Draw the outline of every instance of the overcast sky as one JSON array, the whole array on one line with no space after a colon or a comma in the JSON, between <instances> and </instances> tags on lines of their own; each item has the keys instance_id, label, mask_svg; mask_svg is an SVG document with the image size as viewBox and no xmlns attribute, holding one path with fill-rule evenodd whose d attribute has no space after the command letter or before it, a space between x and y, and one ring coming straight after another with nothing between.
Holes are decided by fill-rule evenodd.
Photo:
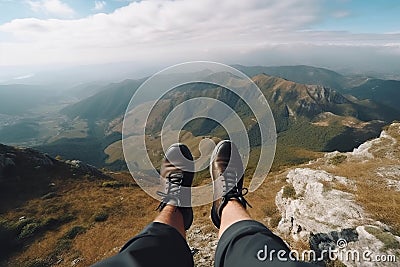
<instances>
[{"instance_id":1,"label":"overcast sky","mask_svg":"<svg viewBox=\"0 0 400 267\"><path fill-rule=\"evenodd\" d=\"M100 64L122 62L134 62L136 66L161 66L193 60L210 60L229 64L260 65L286 65L305 64L331 68L339 70L347 68L355 70L400 73L400 0L365 1L361 0L195 0L156 0L140 1L118 0L99 1L59 0L24 0L20 1L0 0L0 69L7 72L26 70L31 70L25 73L18 73L20 79L34 75L35 70L57 66L66 66Z\"/></svg>"}]
</instances>

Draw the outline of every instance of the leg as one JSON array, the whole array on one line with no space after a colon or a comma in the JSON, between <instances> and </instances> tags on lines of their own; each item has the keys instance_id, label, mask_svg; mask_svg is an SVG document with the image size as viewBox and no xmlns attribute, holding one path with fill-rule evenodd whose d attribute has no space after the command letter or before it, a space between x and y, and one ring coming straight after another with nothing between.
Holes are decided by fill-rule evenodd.
<instances>
[{"instance_id":1,"label":"leg","mask_svg":"<svg viewBox=\"0 0 400 267\"><path fill-rule=\"evenodd\" d=\"M94 265L96 267L136 267L159 266L189 267L194 266L192 255L184 237L184 227L182 215L174 206L167 205L160 213L154 221L150 224L140 233L125 244L118 255L107 259Z\"/></svg>"},{"instance_id":2,"label":"leg","mask_svg":"<svg viewBox=\"0 0 400 267\"><path fill-rule=\"evenodd\" d=\"M251 220L251 218L247 211L238 201L234 200L228 202L222 211L221 222L220 228L219 231L219 239L225 231L227 229L232 225L237 222L247 220Z\"/></svg>"},{"instance_id":3,"label":"leg","mask_svg":"<svg viewBox=\"0 0 400 267\"><path fill-rule=\"evenodd\" d=\"M290 258L290 250L282 240L262 224L252 220L246 209L249 205L243 196L248 192L243 186L243 177L244 171L239 152L233 143L229 141L222 141L216 147L214 151L210 167L211 175L214 181L214 200L211 212L211 217L214 224L219 229L219 235L220 239L216 250L215 263L215 267L223 267L227 266L231 267L248 266L254 267L263 266L313 266L309 264L295 261Z\"/></svg>"},{"instance_id":4,"label":"leg","mask_svg":"<svg viewBox=\"0 0 400 267\"><path fill-rule=\"evenodd\" d=\"M167 205L160 213L154 221L155 222L163 223L171 226L177 230L183 237L183 238L187 238L186 237L184 226L184 223L182 214L176 207L171 205Z\"/></svg>"},{"instance_id":5,"label":"leg","mask_svg":"<svg viewBox=\"0 0 400 267\"><path fill-rule=\"evenodd\" d=\"M193 158L188 148L182 144L174 144L167 150L166 155L162 163L161 173L162 181L162 189L157 193L163 198L157 209L161 212L154 221L150 224L139 234L124 245L119 254L95 265L96 267L111 266L123 266L135 267L158 266L190 267L194 265L190 249L187 244L185 238L185 231L191 226L193 219L193 213L189 203L191 203L190 188L193 178L193 165Z\"/></svg>"}]
</instances>

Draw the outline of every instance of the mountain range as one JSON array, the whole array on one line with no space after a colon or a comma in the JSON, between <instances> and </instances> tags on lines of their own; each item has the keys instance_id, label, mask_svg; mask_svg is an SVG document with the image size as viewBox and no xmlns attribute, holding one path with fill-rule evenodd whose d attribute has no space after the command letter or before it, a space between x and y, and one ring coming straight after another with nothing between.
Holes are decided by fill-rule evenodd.
<instances>
[{"instance_id":1,"label":"mountain range","mask_svg":"<svg viewBox=\"0 0 400 267\"><path fill-rule=\"evenodd\" d=\"M337 150L348 151L368 139L377 136L383 125L400 118L400 111L396 101L400 90L400 81L376 79L362 76L346 76L330 70L302 65L298 66L265 67L259 66L253 67L234 65L234 67L248 75L260 88L268 101L274 116L278 134L278 146L275 165L277 166L306 161L314 157L316 152ZM33 144L40 150L54 156L59 155L67 159L79 159L99 167L108 167L114 169L125 168L120 142L123 115L132 96L145 79L135 80L130 79L104 86L94 83L77 87L72 91L77 101L71 104L65 102L53 111L58 117L46 117L51 123L43 123L43 116L27 119L23 118L0 127L0 142L14 145L23 144ZM176 89L165 96L158 106L162 114L153 120L147 121L147 127L153 135L159 131L161 123L172 108L187 99L198 96L208 96L225 102L238 113L245 123L252 140L252 147L257 148L258 128L251 114L242 101L226 90L212 85L198 84L191 84ZM185 130L198 137L213 136L217 138L225 138L226 134L218 124L209 120L197 119L185 126ZM149 99L157 98L157 88L147 93ZM23 112L28 112L33 108L27 105ZM43 105L43 97L39 96L39 105ZM55 129L49 132L49 124ZM154 153L159 153L158 149L154 148Z\"/></svg>"}]
</instances>

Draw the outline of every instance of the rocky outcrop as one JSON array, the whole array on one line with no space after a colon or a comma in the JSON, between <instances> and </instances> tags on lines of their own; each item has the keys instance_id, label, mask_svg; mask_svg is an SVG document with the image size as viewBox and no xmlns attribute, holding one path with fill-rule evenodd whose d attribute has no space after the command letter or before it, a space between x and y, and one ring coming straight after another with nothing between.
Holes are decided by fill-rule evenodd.
<instances>
[{"instance_id":1,"label":"rocky outcrop","mask_svg":"<svg viewBox=\"0 0 400 267\"><path fill-rule=\"evenodd\" d=\"M87 174L94 176L105 176L104 174L95 167L91 165L83 163L82 161L78 160L66 160L65 163L69 165L70 165L71 169L78 171L82 173Z\"/></svg>"},{"instance_id":2,"label":"rocky outcrop","mask_svg":"<svg viewBox=\"0 0 400 267\"><path fill-rule=\"evenodd\" d=\"M317 258L322 255L324 260L330 260L329 255L324 255L323 251L336 250L337 259L347 266L398 266L394 260L399 258L400 252L400 237L394 234L398 233L391 227L374 219L357 201L355 195L359 193L357 186L363 188L370 183L375 183L382 187L379 192L372 188L371 194L386 194L390 193L394 196L400 189L400 123L395 123L385 129L378 138L366 142L351 152L343 153L336 152L328 153L324 157L310 163L305 167L291 170L286 173L286 185L279 191L275 199L282 218L278 224L277 231L286 238L294 240L301 240L310 244L310 248L317 253ZM346 177L332 174L334 170L339 173L346 173ZM376 203L376 212L380 212L379 203ZM346 172L337 171L341 167L346 169ZM367 259L363 259L363 252L368 254ZM393 212L397 212L397 207L393 206ZM362 175L356 175L362 171L358 168L363 168Z\"/></svg>"},{"instance_id":3,"label":"rocky outcrop","mask_svg":"<svg viewBox=\"0 0 400 267\"><path fill-rule=\"evenodd\" d=\"M23 167L31 166L34 169L38 169L44 167L50 167L55 164L56 160L50 157L46 154L44 154L29 148L20 148L12 147L0 144L0 178L5 176L10 173L12 173Z\"/></svg>"},{"instance_id":4,"label":"rocky outcrop","mask_svg":"<svg viewBox=\"0 0 400 267\"><path fill-rule=\"evenodd\" d=\"M335 251L337 258L347 266L398 266L392 262L372 263L367 260L348 258L348 254L354 253L360 257L367 250L372 261L375 256L396 256L400 251L400 237L394 235L389 231L390 227L380 222L375 221L369 218L360 205L355 202L354 195L334 188L337 184L355 188L354 184L347 178L333 175L323 170L317 170L297 168L288 172L287 177L288 185L278 192L276 199L276 204L280 211L282 218L277 228L280 233L295 240L301 240L310 244L310 249L316 253L316 259L330 260L328 250Z\"/></svg>"},{"instance_id":5,"label":"rocky outcrop","mask_svg":"<svg viewBox=\"0 0 400 267\"><path fill-rule=\"evenodd\" d=\"M41 172L45 173L52 170L68 170L65 172L77 173L85 175L85 174L100 177L105 176L103 173L93 166L84 163L78 160L69 160L65 161L57 160L45 154L30 148L13 147L0 144L0 179L3 178L22 177L30 174L36 174Z\"/></svg>"},{"instance_id":6,"label":"rocky outcrop","mask_svg":"<svg viewBox=\"0 0 400 267\"><path fill-rule=\"evenodd\" d=\"M307 91L311 98L315 100L315 101L319 103L323 103L327 104L328 103L337 104L341 104L350 103L350 101L344 97L344 96L332 89L325 87L317 85L308 85L307 87Z\"/></svg>"},{"instance_id":7,"label":"rocky outcrop","mask_svg":"<svg viewBox=\"0 0 400 267\"><path fill-rule=\"evenodd\" d=\"M288 186L279 191L276 197L276 204L281 212L282 218L278 226L278 230L284 233L290 234L295 240L309 238L311 233L324 232L328 232L353 227L364 220L364 213L362 208L354 202L354 195L332 188L337 183L350 187L356 186L347 179L343 177L333 175L321 170L303 169L298 168L289 172L287 178ZM284 192L290 187L294 187L294 194L290 195Z\"/></svg>"}]
</instances>

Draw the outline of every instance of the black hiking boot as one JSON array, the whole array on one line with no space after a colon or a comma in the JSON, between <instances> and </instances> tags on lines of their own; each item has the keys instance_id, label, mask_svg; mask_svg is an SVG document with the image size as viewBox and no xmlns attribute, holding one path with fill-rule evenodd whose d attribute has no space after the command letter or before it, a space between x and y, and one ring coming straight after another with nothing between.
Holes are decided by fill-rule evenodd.
<instances>
[{"instance_id":1,"label":"black hiking boot","mask_svg":"<svg viewBox=\"0 0 400 267\"><path fill-rule=\"evenodd\" d=\"M162 189L156 193L163 198L157 209L160 211L168 204L177 207L181 212L183 217L185 230L189 229L193 220L193 212L191 206L191 189L194 173L194 166L193 157L190 151L186 145L177 143L169 147L162 162L160 174L162 178Z\"/></svg>"},{"instance_id":2,"label":"black hiking boot","mask_svg":"<svg viewBox=\"0 0 400 267\"><path fill-rule=\"evenodd\" d=\"M245 200L244 196L248 192L247 188L243 188L243 179L244 173L243 164L237 148L230 140L225 140L218 143L213 152L210 164L210 173L213 180L214 194L214 200L211 212L211 218L214 225L219 229L221 221L222 210L230 200L236 200L245 208L251 205Z\"/></svg>"}]
</instances>

